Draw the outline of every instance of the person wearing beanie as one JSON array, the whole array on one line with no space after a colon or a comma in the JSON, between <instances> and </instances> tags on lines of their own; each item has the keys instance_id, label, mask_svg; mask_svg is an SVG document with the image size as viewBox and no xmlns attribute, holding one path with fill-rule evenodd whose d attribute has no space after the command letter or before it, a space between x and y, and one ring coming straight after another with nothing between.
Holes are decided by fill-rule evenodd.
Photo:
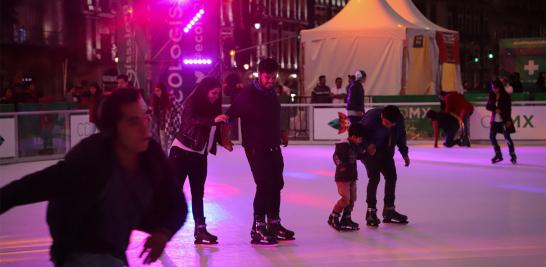
<instances>
[{"instance_id":1,"label":"person wearing beanie","mask_svg":"<svg viewBox=\"0 0 546 267\"><path fill-rule=\"evenodd\" d=\"M364 114L364 101L365 93L363 85L366 81L366 73L364 70L360 70L355 73L355 80L351 83L348 91L347 102L347 114L351 123L355 123L359 122L362 118Z\"/></svg>"}]
</instances>

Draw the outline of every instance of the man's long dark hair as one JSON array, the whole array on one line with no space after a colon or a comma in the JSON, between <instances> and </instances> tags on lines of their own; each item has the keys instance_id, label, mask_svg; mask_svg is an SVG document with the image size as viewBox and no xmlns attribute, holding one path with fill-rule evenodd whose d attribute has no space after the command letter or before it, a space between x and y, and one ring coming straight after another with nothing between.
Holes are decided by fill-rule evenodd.
<instances>
[{"instance_id":1,"label":"man's long dark hair","mask_svg":"<svg viewBox=\"0 0 546 267\"><path fill-rule=\"evenodd\" d=\"M210 116L212 117L221 114L221 91L218 98L213 104L208 99L208 93L212 90L216 88L221 88L221 84L217 78L211 77L206 77L200 82L194 90L195 90L189 97L187 101L193 109L194 114L201 116Z\"/></svg>"}]
</instances>

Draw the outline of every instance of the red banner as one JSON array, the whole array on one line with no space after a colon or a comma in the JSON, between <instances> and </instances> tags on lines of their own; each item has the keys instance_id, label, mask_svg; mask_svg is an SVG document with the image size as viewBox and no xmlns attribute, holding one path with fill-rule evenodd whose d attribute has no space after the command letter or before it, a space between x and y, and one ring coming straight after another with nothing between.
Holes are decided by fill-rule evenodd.
<instances>
[{"instance_id":1,"label":"red banner","mask_svg":"<svg viewBox=\"0 0 546 267\"><path fill-rule=\"evenodd\" d=\"M436 38L439 49L439 60L440 64L447 63L460 64L460 46L459 33L436 32Z\"/></svg>"}]
</instances>

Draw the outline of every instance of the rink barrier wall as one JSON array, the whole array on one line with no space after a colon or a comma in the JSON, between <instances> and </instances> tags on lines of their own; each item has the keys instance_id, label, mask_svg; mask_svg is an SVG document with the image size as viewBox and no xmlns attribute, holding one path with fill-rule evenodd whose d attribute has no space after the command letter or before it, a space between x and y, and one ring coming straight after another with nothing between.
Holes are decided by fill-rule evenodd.
<instances>
[{"instance_id":1,"label":"rink barrier wall","mask_svg":"<svg viewBox=\"0 0 546 267\"><path fill-rule=\"evenodd\" d=\"M0 112L0 164L22 162L61 159L67 151L81 140L91 134L93 126L88 119L88 110L51 110L45 111ZM336 129L332 127L338 117L338 112L345 112L345 104L283 104L281 106L281 128L289 130L290 144L303 145L324 144L332 144L347 136L338 134ZM518 131L513 135L513 140L522 140L542 142L546 141L546 101L513 101L514 119ZM406 119L406 126L409 144L432 144L432 130L430 122L424 116L429 109L439 110L439 102L400 102L398 103L367 103L367 109L377 107L389 105L395 105L399 106ZM486 141L488 137L488 117L490 113L484 110L485 102L475 102L476 111L471 119L471 136L474 141ZM235 144L240 143L241 127L235 127L236 131L231 135ZM227 109L229 105L224 103L223 108Z\"/></svg>"}]
</instances>

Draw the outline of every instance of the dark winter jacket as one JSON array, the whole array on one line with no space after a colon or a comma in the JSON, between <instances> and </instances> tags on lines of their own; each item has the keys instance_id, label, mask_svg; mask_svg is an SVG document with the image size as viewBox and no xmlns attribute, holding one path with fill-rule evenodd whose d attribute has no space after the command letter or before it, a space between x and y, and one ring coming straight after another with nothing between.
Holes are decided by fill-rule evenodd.
<instances>
[{"instance_id":1,"label":"dark winter jacket","mask_svg":"<svg viewBox=\"0 0 546 267\"><path fill-rule=\"evenodd\" d=\"M363 159L364 153L363 147L359 145L353 144L347 141L344 142L336 143L335 151L333 155L333 159L336 166L335 179L336 182L351 182L357 180L358 175L357 172L357 160Z\"/></svg>"},{"instance_id":2,"label":"dark winter jacket","mask_svg":"<svg viewBox=\"0 0 546 267\"><path fill-rule=\"evenodd\" d=\"M512 118L511 114L512 108L512 103L511 96L506 93L501 93L499 97L498 106L496 99L496 94L491 91L488 97L488 101L486 105L487 110L491 111L491 123L493 123L495 118L496 110L497 108L501 110L500 115L503 123L511 122L510 126L508 129L510 133L515 133L515 127Z\"/></svg>"},{"instance_id":3,"label":"dark winter jacket","mask_svg":"<svg viewBox=\"0 0 546 267\"><path fill-rule=\"evenodd\" d=\"M280 103L274 91L261 88L257 79L256 79L240 93L234 101L229 109L226 113L229 117L231 123L235 122L237 118L241 118L242 146L246 148L258 149L279 147L281 143L281 135L280 114L281 108Z\"/></svg>"},{"instance_id":4,"label":"dark winter jacket","mask_svg":"<svg viewBox=\"0 0 546 267\"><path fill-rule=\"evenodd\" d=\"M389 157L394 157L394 146L397 146L402 156L407 156L409 150L407 145L405 125L403 116L400 117L395 126L389 129L389 128L384 127L381 121L381 114L384 108L375 108L366 112L361 122L366 128L366 135L364 139L364 146L371 144L376 144L378 154L384 154Z\"/></svg>"},{"instance_id":5,"label":"dark winter jacket","mask_svg":"<svg viewBox=\"0 0 546 267\"><path fill-rule=\"evenodd\" d=\"M332 103L332 99L330 96L331 91L330 87L326 86L317 85L312 92L312 96L311 101L313 103Z\"/></svg>"},{"instance_id":6,"label":"dark winter jacket","mask_svg":"<svg viewBox=\"0 0 546 267\"><path fill-rule=\"evenodd\" d=\"M191 96L184 104L181 117L180 129L177 131L176 137L183 145L195 151L202 151L208 143L212 126L215 125L214 118L221 114L202 115L197 112L196 101L192 101ZM215 141L210 151L204 151L207 153L216 154L217 144L220 140L219 127L218 123L215 132Z\"/></svg>"},{"instance_id":7,"label":"dark winter jacket","mask_svg":"<svg viewBox=\"0 0 546 267\"><path fill-rule=\"evenodd\" d=\"M364 102L365 94L364 89L362 85L359 81L354 81L350 86L350 87L347 93L348 93L347 100L347 110L360 112L364 113Z\"/></svg>"},{"instance_id":8,"label":"dark winter jacket","mask_svg":"<svg viewBox=\"0 0 546 267\"><path fill-rule=\"evenodd\" d=\"M126 240L121 240L125 247L108 247L108 240L84 240L97 235L105 234L101 229L105 226L96 220L104 217L103 210L99 208L106 186L115 174L115 161L112 143L100 134L95 134L83 140L68 153L63 160L45 169L28 175L7 185L0 189L0 214L16 206L45 201L49 201L47 211L47 221L53 241L50 252L52 261L61 266L69 254L76 252L107 253L126 261L125 251L129 243L129 234ZM141 154L141 176L153 187L150 204L142 209L145 214L139 214L140 222L136 229L151 233L158 231L165 233L171 238L181 227L185 222L187 211L186 202L180 185L172 176L169 170L168 162L158 143L151 140L147 151ZM123 229L124 225L116 225L117 229ZM133 229L124 229L130 233Z\"/></svg>"}]
</instances>

